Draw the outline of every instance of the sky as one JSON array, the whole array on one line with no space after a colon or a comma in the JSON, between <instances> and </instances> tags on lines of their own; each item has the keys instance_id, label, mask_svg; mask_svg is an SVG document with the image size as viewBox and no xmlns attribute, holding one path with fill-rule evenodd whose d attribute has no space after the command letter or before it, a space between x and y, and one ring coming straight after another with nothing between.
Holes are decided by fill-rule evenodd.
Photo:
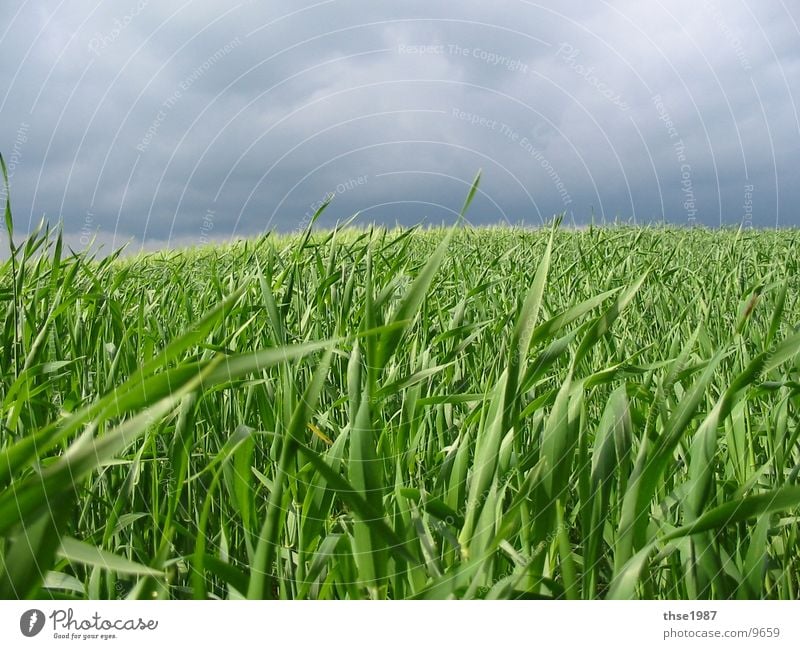
<instances>
[{"instance_id":1,"label":"sky","mask_svg":"<svg viewBox=\"0 0 800 649\"><path fill-rule=\"evenodd\" d=\"M41 219L62 224L69 243L152 248L188 245L306 227L326 196L334 197L316 224L328 228L357 214L355 222L397 225L452 223L478 170L482 170L480 190L469 212L470 223L540 225L559 213L578 227L592 221L770 228L800 226L800 184L796 178L800 145L800 4L786 0L546 1L377 2L364 0L208 2L2 0L0 8L0 148L8 167L16 229L27 232Z\"/></svg>"}]
</instances>

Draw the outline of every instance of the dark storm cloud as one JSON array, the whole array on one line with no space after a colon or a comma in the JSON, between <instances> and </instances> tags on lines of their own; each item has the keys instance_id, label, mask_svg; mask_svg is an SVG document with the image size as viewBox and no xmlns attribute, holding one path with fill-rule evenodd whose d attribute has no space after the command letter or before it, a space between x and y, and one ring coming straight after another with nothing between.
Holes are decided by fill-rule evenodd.
<instances>
[{"instance_id":1,"label":"dark storm cloud","mask_svg":"<svg viewBox=\"0 0 800 649\"><path fill-rule=\"evenodd\" d=\"M797 225L800 196L792 175L800 138L797 102L800 71L798 12L782 2L551 2L379 3L358 1L244 3L226 6L205 2L165 3L131 0L124 2L6 2L2 5L0 112L3 151L10 168L16 219L23 231L42 216L62 221L76 246L97 231L108 246L133 238L150 246L190 243L262 231L303 227L327 193L336 197L321 221L327 226L360 210L362 220L404 224L452 220L478 167L484 170L482 190L469 216L474 222L541 222L562 211L579 224L595 217L748 226Z\"/></svg>"}]
</instances>

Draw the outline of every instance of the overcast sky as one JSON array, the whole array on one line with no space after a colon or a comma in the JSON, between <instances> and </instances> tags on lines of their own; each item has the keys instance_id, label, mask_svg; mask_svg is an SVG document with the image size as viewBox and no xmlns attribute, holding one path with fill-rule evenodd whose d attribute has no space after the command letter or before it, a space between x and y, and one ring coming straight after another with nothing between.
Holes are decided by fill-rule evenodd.
<instances>
[{"instance_id":1,"label":"overcast sky","mask_svg":"<svg viewBox=\"0 0 800 649\"><path fill-rule=\"evenodd\" d=\"M472 223L540 223L563 211L577 224L606 219L756 227L800 226L800 117L800 5L789 0L549 1L378 2L365 0L209 2L1 0L0 11L0 148L8 164L16 226L25 231L43 215L53 223L61 221L75 243L95 234L112 246L131 239L151 247L302 228L326 194L336 194L320 223L327 227L359 211L361 222L437 223L454 219L477 169L483 169L482 190L469 214Z\"/></svg>"}]
</instances>

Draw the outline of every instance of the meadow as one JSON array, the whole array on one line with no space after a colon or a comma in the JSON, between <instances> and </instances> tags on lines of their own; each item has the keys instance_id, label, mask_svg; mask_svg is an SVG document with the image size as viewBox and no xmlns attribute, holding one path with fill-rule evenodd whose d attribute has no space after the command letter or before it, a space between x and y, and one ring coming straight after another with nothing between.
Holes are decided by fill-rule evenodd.
<instances>
[{"instance_id":1,"label":"meadow","mask_svg":"<svg viewBox=\"0 0 800 649\"><path fill-rule=\"evenodd\" d=\"M676 598L797 598L800 593L800 446L800 305L798 299L800 232L665 227L539 228L352 228L260 237L227 245L103 259L66 248L59 232L46 226L16 241L9 206L5 222L12 249L0 272L0 598L392 598Z\"/></svg>"}]
</instances>

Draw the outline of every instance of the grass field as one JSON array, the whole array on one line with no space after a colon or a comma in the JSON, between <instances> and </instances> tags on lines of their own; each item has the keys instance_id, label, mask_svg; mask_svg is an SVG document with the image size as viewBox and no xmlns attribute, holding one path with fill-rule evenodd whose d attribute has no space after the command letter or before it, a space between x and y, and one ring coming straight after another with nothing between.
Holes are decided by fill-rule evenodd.
<instances>
[{"instance_id":1,"label":"grass field","mask_svg":"<svg viewBox=\"0 0 800 649\"><path fill-rule=\"evenodd\" d=\"M797 598L800 594L798 391L800 233L796 231L712 231L701 229L616 227L569 230L554 226L539 230L459 227L453 230L348 230L268 236L227 246L98 260L66 251L58 234L42 230L16 245L0 269L0 597L89 598Z\"/></svg>"}]
</instances>

